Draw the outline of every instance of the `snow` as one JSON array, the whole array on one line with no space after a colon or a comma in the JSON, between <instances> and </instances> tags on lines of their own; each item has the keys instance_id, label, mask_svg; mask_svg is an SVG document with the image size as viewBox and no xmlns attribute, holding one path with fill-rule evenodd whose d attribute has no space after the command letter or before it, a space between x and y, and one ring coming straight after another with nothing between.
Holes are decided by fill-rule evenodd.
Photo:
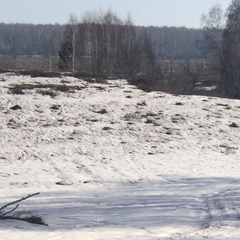
<instances>
[{"instance_id":1,"label":"snow","mask_svg":"<svg viewBox=\"0 0 240 240\"><path fill-rule=\"evenodd\" d=\"M53 78L33 78L12 73L2 73L0 79L0 206L35 192L42 193L19 204L19 210L33 211L42 216L48 226L43 226L12 220L1 220L0 225L0 239L41 239L58 240L62 239L107 240L137 239L141 240L218 239L240 239L240 189L239 184L240 156L239 143L240 139L239 128L230 126L234 123L240 127L240 101L209 97L172 95L160 92L146 93L129 84L124 80L108 80L107 84L99 83L91 83L71 77ZM37 89L26 90L24 95L10 94L9 87L15 84L63 84L82 87L69 92L57 92L56 98L41 94ZM17 104L23 109L13 110L9 109Z\"/></svg>"}]
</instances>

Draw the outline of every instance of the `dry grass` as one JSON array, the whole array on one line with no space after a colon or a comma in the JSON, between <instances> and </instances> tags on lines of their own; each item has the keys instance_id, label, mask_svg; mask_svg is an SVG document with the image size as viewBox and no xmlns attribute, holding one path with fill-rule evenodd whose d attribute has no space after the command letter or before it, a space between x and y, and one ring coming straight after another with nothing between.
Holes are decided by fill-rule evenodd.
<instances>
[{"instance_id":1,"label":"dry grass","mask_svg":"<svg viewBox=\"0 0 240 240\"><path fill-rule=\"evenodd\" d=\"M75 90L79 90L83 89L83 87L75 86L71 86L63 84L15 84L17 85L12 85L9 89L9 93L12 94L25 94L24 90L31 90L36 89L36 92L41 94L44 95L48 95L53 97L57 95L56 91L57 92L74 92Z\"/></svg>"},{"instance_id":2,"label":"dry grass","mask_svg":"<svg viewBox=\"0 0 240 240\"><path fill-rule=\"evenodd\" d=\"M26 70L18 72L18 74L26 76L24 75L28 75L32 77L32 78L41 77L45 77L52 78L56 77L59 78L61 77L61 73L59 72L48 72L36 70L27 71Z\"/></svg>"}]
</instances>

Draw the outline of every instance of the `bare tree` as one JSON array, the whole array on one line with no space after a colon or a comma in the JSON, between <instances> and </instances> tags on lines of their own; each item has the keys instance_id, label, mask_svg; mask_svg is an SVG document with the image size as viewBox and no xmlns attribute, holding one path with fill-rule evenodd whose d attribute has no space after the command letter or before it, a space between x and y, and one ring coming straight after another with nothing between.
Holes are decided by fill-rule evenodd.
<instances>
[{"instance_id":1,"label":"bare tree","mask_svg":"<svg viewBox=\"0 0 240 240\"><path fill-rule=\"evenodd\" d=\"M94 15L89 12L86 12L83 17L82 19L82 23L85 35L85 40L86 52L86 56L88 60L87 67L88 65L88 70L90 73L91 69L91 63L92 39L92 27L95 21L94 17L93 17ZM97 43L96 44L97 46Z\"/></svg>"},{"instance_id":2,"label":"bare tree","mask_svg":"<svg viewBox=\"0 0 240 240\"><path fill-rule=\"evenodd\" d=\"M76 71L75 70L75 65L76 49L76 39L78 28L78 19L74 14L70 14L69 22L71 34L72 42L72 72Z\"/></svg>"},{"instance_id":3,"label":"bare tree","mask_svg":"<svg viewBox=\"0 0 240 240\"><path fill-rule=\"evenodd\" d=\"M223 53L224 59L223 66L224 80L223 85L226 91L233 95L236 98L240 98L240 0L233 0L227 11L227 21L226 26L223 33Z\"/></svg>"},{"instance_id":4,"label":"bare tree","mask_svg":"<svg viewBox=\"0 0 240 240\"><path fill-rule=\"evenodd\" d=\"M225 23L224 18L223 12L221 6L222 5L217 4L210 8L210 9L208 13L203 15L201 19L201 22L203 26L204 30L204 41L202 46L204 51L208 53L212 59L214 59L216 65L219 70L222 71L222 61L224 61L223 50L223 32Z\"/></svg>"},{"instance_id":5,"label":"bare tree","mask_svg":"<svg viewBox=\"0 0 240 240\"><path fill-rule=\"evenodd\" d=\"M212 56L216 64L217 68L221 74L222 80L220 86L224 93L228 96L240 97L240 29L240 0L233 0L229 7L226 14L227 18L226 24L224 27L223 14L220 5L216 5L212 7L207 15L203 15L202 20L206 30L205 33L205 48Z\"/></svg>"},{"instance_id":6,"label":"bare tree","mask_svg":"<svg viewBox=\"0 0 240 240\"><path fill-rule=\"evenodd\" d=\"M202 60L195 60L195 61L188 59L187 58L184 62L180 63L180 67L187 79L186 80L187 84L184 89L185 93L192 93L194 89L196 86L197 81L201 80L199 78L204 68L204 65Z\"/></svg>"},{"instance_id":7,"label":"bare tree","mask_svg":"<svg viewBox=\"0 0 240 240\"><path fill-rule=\"evenodd\" d=\"M51 72L53 69L52 64L53 48L53 43L54 35L53 35L54 33L49 29L44 33L45 43L45 55L47 58L49 62L49 71Z\"/></svg>"}]
</instances>

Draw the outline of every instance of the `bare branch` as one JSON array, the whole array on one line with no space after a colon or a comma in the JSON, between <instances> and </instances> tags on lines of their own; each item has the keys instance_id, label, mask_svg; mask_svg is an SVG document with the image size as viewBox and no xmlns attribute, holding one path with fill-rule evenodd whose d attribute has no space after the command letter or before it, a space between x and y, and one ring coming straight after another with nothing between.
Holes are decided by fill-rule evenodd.
<instances>
[{"instance_id":1,"label":"bare branch","mask_svg":"<svg viewBox=\"0 0 240 240\"><path fill-rule=\"evenodd\" d=\"M21 211L14 214L10 214L13 213L19 206L19 204L18 203L30 198L39 194L39 191L38 193L30 194L25 197L22 198L4 205L0 209L0 220L4 220L8 219L24 221L35 224L46 225L41 217L37 215L30 213L32 212L27 212ZM11 210L5 211L9 206L15 205L16 204Z\"/></svg>"},{"instance_id":2,"label":"bare branch","mask_svg":"<svg viewBox=\"0 0 240 240\"><path fill-rule=\"evenodd\" d=\"M0 208L0 212L2 212L2 210L8 207L8 206L16 204L27 199L40 194L40 192L37 193L31 194L30 194L25 197L24 197L13 202L11 202L5 205ZM1 214L0 217L1 219Z\"/></svg>"},{"instance_id":3,"label":"bare branch","mask_svg":"<svg viewBox=\"0 0 240 240\"><path fill-rule=\"evenodd\" d=\"M1 215L0 213L0 218L2 218L7 215L11 213L17 209L19 205L18 203L13 209L7 212L2 213Z\"/></svg>"}]
</instances>

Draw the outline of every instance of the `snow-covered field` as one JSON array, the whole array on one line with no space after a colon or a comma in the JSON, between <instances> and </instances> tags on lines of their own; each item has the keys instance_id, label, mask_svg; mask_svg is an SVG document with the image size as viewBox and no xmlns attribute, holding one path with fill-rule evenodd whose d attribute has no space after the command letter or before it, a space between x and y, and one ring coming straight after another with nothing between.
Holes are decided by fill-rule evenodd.
<instances>
[{"instance_id":1,"label":"snow-covered field","mask_svg":"<svg viewBox=\"0 0 240 240\"><path fill-rule=\"evenodd\" d=\"M27 76L18 76L12 73L0 73L0 206L25 196L30 193L41 192L41 194L25 201L20 204L19 210L31 210L42 216L48 226L36 225L20 221L6 220L0 221L0 239L21 240L25 239L58 240L74 239L91 240L124 240L135 239L139 240L222 239L240 240L240 101L196 96L175 96L159 92L146 93L130 85L124 80L109 80L107 84L91 83L70 77L54 78L31 78ZM44 94L37 88L25 90L23 95L10 94L9 88L15 84L51 84L73 86L71 91L56 91L57 96L53 97ZM20 109L10 109L18 104Z\"/></svg>"}]
</instances>

